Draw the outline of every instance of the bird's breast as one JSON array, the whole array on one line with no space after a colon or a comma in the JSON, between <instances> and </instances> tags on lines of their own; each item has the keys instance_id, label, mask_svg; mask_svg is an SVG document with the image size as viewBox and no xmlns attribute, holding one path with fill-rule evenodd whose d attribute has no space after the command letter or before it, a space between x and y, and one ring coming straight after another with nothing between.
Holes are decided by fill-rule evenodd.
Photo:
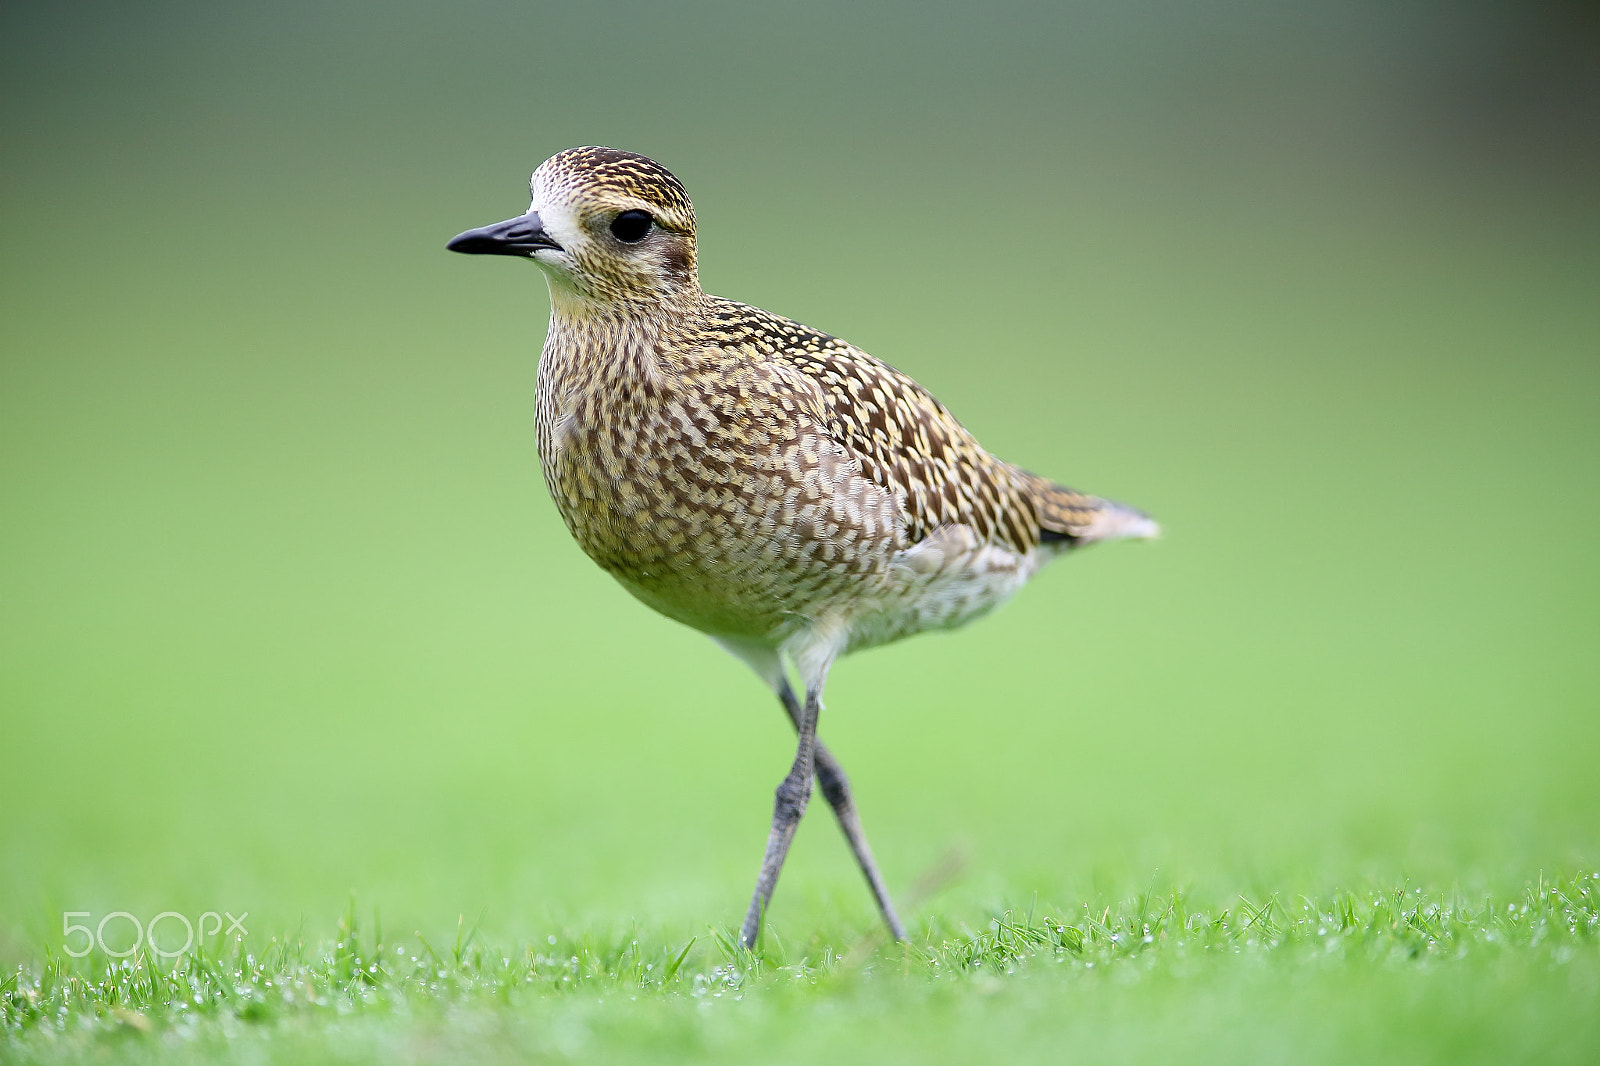
<instances>
[{"instance_id":1,"label":"bird's breast","mask_svg":"<svg viewBox=\"0 0 1600 1066\"><path fill-rule=\"evenodd\" d=\"M582 550L642 600L659 611L704 631L732 635L769 635L805 615L819 603L885 568L897 542L892 499L866 482L849 463L830 453L828 441L798 422L756 415L739 404L693 394L661 395L648 400L590 388L543 398L539 420L541 464L556 506Z\"/></svg>"}]
</instances>

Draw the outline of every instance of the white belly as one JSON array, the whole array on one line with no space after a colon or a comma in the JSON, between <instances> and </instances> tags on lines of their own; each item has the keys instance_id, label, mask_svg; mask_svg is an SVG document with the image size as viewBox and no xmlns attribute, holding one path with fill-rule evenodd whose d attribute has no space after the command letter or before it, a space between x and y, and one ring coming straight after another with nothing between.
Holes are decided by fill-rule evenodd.
<instances>
[{"instance_id":1,"label":"white belly","mask_svg":"<svg viewBox=\"0 0 1600 1066\"><path fill-rule=\"evenodd\" d=\"M894 641L926 630L955 628L1001 605L1025 585L1048 556L1037 548L1023 556L1001 545L979 543L967 526L947 528L903 552L894 560L883 592L851 617L845 651L858 650Z\"/></svg>"}]
</instances>

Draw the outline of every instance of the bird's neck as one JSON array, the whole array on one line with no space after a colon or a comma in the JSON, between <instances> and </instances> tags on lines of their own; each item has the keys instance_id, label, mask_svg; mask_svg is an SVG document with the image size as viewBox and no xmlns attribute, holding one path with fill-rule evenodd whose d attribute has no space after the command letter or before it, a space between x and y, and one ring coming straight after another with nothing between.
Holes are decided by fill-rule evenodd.
<instances>
[{"instance_id":1,"label":"bird's neck","mask_svg":"<svg viewBox=\"0 0 1600 1066\"><path fill-rule=\"evenodd\" d=\"M664 325L694 314L705 297L694 275L647 289L605 279L586 279L582 282L552 270L546 270L552 313L551 329L614 328L644 328L658 324Z\"/></svg>"},{"instance_id":2,"label":"bird's neck","mask_svg":"<svg viewBox=\"0 0 1600 1066\"><path fill-rule=\"evenodd\" d=\"M671 375L663 360L679 347L678 340L700 320L705 296L698 288L634 300L593 300L552 281L550 326L540 365L540 388L552 390L548 399L622 391L631 394L640 387L657 395L666 392Z\"/></svg>"}]
</instances>

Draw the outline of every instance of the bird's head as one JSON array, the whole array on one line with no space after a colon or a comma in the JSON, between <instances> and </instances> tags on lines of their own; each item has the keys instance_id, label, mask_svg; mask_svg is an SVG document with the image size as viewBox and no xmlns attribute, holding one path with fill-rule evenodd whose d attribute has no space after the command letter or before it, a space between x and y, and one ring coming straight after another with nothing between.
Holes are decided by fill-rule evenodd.
<instances>
[{"instance_id":1,"label":"bird's head","mask_svg":"<svg viewBox=\"0 0 1600 1066\"><path fill-rule=\"evenodd\" d=\"M602 147L578 147L561 152L541 164L530 179L531 206L525 215L463 233L448 242L448 249L465 253L514 255L532 259L547 273L554 301L575 312L641 310L698 292L694 212L682 184L666 168L644 156Z\"/></svg>"}]
</instances>

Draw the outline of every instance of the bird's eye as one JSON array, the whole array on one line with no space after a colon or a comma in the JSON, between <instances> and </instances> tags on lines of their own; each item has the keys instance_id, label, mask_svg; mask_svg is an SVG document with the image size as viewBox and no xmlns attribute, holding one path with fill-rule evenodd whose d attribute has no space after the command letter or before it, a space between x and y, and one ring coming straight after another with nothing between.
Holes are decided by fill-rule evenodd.
<instances>
[{"instance_id":1,"label":"bird's eye","mask_svg":"<svg viewBox=\"0 0 1600 1066\"><path fill-rule=\"evenodd\" d=\"M613 236L625 243L636 243L644 238L652 227L653 219L648 212L640 210L629 210L619 213L612 221L609 228Z\"/></svg>"}]
</instances>

